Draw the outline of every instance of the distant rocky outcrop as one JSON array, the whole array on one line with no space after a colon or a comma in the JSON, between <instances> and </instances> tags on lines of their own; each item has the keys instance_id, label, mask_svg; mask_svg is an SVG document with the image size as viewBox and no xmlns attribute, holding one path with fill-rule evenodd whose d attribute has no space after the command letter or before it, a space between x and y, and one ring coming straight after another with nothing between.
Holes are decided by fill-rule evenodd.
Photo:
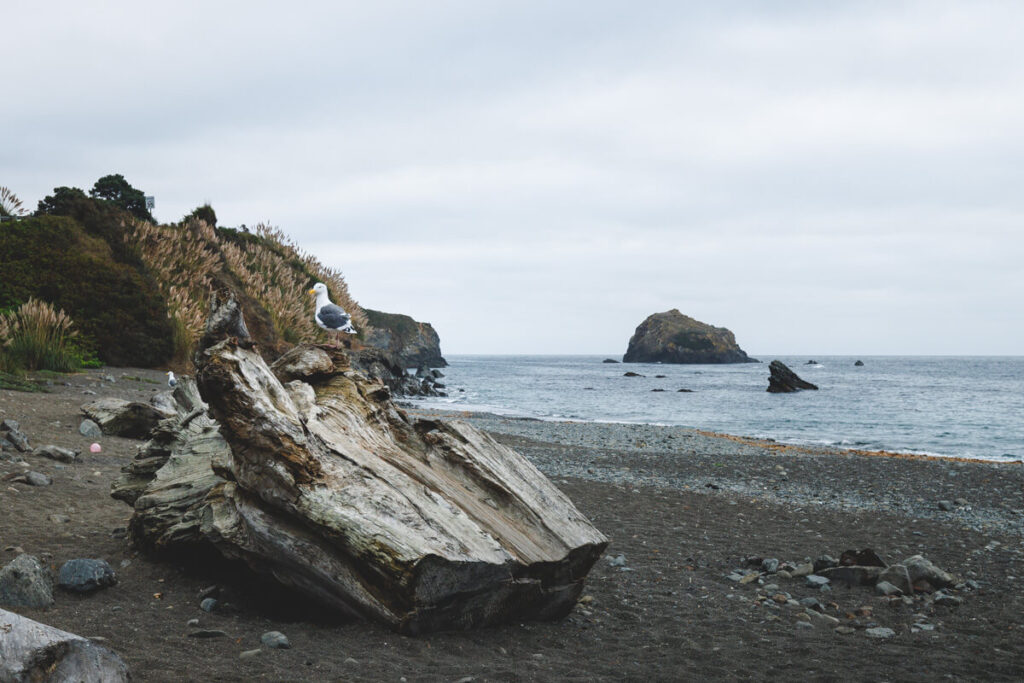
<instances>
[{"instance_id":1,"label":"distant rocky outcrop","mask_svg":"<svg viewBox=\"0 0 1024 683\"><path fill-rule=\"evenodd\" d=\"M806 389L817 390L817 386L802 379L782 362L778 360L773 360L769 366L770 374L768 392L773 393L788 393Z\"/></svg>"},{"instance_id":2,"label":"distant rocky outcrop","mask_svg":"<svg viewBox=\"0 0 1024 683\"><path fill-rule=\"evenodd\" d=\"M388 387L393 396L446 396L445 385L437 381L438 377L430 372L425 373L419 372L415 375L408 373L401 363L399 363L393 354L376 348L368 348L349 352L348 356L353 367Z\"/></svg>"},{"instance_id":3,"label":"distant rocky outcrop","mask_svg":"<svg viewBox=\"0 0 1024 683\"><path fill-rule=\"evenodd\" d=\"M641 323L630 340L622 362L656 362L686 364L712 364L760 362L751 358L737 345L733 333L725 328L715 327L686 316L676 308L666 312L653 314Z\"/></svg>"},{"instance_id":4,"label":"distant rocky outcrop","mask_svg":"<svg viewBox=\"0 0 1024 683\"><path fill-rule=\"evenodd\" d=\"M417 322L409 316L364 309L371 328L366 335L366 343L370 346L386 351L396 358L406 368L417 368L424 365L431 367L446 367L448 364L441 354L439 336L430 323Z\"/></svg>"}]
</instances>

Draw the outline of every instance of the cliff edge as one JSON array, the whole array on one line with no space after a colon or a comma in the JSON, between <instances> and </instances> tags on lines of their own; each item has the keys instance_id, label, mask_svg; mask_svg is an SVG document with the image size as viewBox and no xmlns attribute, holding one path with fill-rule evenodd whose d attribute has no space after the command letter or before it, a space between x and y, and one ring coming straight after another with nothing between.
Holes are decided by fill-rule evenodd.
<instances>
[{"instance_id":1,"label":"cliff edge","mask_svg":"<svg viewBox=\"0 0 1024 683\"><path fill-rule=\"evenodd\" d=\"M639 325L630 340L622 362L655 362L685 364L711 364L760 362L748 356L738 345L732 332L725 328L715 327L682 314L677 308L666 312L652 314Z\"/></svg>"},{"instance_id":2,"label":"cliff edge","mask_svg":"<svg viewBox=\"0 0 1024 683\"><path fill-rule=\"evenodd\" d=\"M392 354L405 368L417 368L424 365L431 367L446 367L448 364L441 354L439 336L430 323L417 322L409 316L401 314L386 313L369 309L364 309L371 328L366 335L366 344Z\"/></svg>"}]
</instances>

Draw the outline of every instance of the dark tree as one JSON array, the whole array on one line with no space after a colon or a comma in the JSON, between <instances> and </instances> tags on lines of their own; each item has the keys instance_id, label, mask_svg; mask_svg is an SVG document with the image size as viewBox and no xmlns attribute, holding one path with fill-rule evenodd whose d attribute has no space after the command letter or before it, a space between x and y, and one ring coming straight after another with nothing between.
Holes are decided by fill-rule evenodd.
<instances>
[{"instance_id":1,"label":"dark tree","mask_svg":"<svg viewBox=\"0 0 1024 683\"><path fill-rule=\"evenodd\" d=\"M111 174L103 177L96 181L89 193L91 197L109 201L123 208L139 219L155 222L153 217L146 208L144 193L130 185L121 174Z\"/></svg>"},{"instance_id":2,"label":"dark tree","mask_svg":"<svg viewBox=\"0 0 1024 683\"><path fill-rule=\"evenodd\" d=\"M73 208L82 200L88 199L86 195L81 189L63 186L55 188L52 194L39 201L36 212L36 216L47 215L71 215Z\"/></svg>"},{"instance_id":3,"label":"dark tree","mask_svg":"<svg viewBox=\"0 0 1024 683\"><path fill-rule=\"evenodd\" d=\"M217 217L215 212L211 205L207 203L197 208L185 217L186 220L193 218L204 221L205 222L212 227L216 227L217 221Z\"/></svg>"}]
</instances>

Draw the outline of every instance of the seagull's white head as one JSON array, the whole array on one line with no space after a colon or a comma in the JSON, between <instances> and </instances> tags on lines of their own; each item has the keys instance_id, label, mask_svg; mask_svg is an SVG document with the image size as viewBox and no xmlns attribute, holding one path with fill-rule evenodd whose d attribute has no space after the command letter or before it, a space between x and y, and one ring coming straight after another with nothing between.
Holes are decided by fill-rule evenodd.
<instances>
[{"instance_id":1,"label":"seagull's white head","mask_svg":"<svg viewBox=\"0 0 1024 683\"><path fill-rule=\"evenodd\" d=\"M309 290L308 294L316 294L318 297L322 295L325 296L327 295L327 286L323 283L317 283Z\"/></svg>"}]
</instances>

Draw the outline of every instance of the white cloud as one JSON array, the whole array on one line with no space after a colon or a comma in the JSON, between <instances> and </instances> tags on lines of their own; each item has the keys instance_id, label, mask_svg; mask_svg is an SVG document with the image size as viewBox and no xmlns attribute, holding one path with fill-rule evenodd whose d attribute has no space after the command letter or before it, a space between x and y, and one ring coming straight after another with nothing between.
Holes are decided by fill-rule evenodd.
<instances>
[{"instance_id":1,"label":"white cloud","mask_svg":"<svg viewBox=\"0 0 1024 683\"><path fill-rule=\"evenodd\" d=\"M248 3L179 3L142 9L135 3L13 3L5 12L5 40L0 46L10 98L0 110L4 142L0 179L31 205L57 185L89 186L101 175L117 171L157 198L157 217L172 221L208 200L226 225L271 221L348 276L354 296L370 307L406 312L436 323L446 349L464 352L617 352L647 313L674 308L733 330L748 350L871 353L1022 353L1024 320L1014 315L1024 290L1016 271L1024 250L1019 229L1024 206L1018 190L1024 101L1017 32L1024 9L1001 3L648 3L450 3Z\"/></svg>"}]
</instances>

